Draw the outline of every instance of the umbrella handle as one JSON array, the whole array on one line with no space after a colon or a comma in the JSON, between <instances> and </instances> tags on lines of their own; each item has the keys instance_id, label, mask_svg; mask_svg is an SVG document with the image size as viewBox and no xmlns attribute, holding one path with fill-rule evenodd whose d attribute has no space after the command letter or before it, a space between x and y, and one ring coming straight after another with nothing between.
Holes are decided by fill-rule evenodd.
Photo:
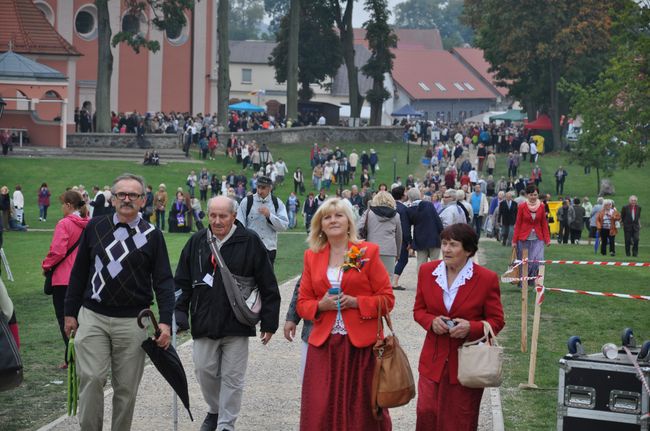
<instances>
[{"instance_id":1,"label":"umbrella handle","mask_svg":"<svg viewBox=\"0 0 650 431\"><path fill-rule=\"evenodd\" d=\"M149 318L153 326L154 330L154 337L157 338L160 336L161 332L159 328L158 324L153 312L149 309L144 309L137 315L137 322L138 326L144 329L146 326L142 322L142 318L147 317Z\"/></svg>"}]
</instances>

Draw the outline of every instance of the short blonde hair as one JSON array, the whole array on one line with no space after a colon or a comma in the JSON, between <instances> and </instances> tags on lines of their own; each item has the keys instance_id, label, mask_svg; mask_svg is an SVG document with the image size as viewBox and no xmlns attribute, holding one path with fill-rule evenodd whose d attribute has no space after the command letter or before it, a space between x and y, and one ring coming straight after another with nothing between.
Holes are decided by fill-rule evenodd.
<instances>
[{"instance_id":1,"label":"short blonde hair","mask_svg":"<svg viewBox=\"0 0 650 431\"><path fill-rule=\"evenodd\" d=\"M391 194L386 191L380 191L372 198L371 204L373 207L380 206L389 207L396 210L396 204L394 199Z\"/></svg>"},{"instance_id":2,"label":"short blonde hair","mask_svg":"<svg viewBox=\"0 0 650 431\"><path fill-rule=\"evenodd\" d=\"M355 220L351 206L347 202L340 198L332 197L323 202L319 207L313 217L311 223L311 228L307 240L310 249L316 253L323 249L328 240L326 235L322 229L322 221L324 217L338 211L342 212L348 220L348 235L349 241L355 243L359 242Z\"/></svg>"}]
</instances>

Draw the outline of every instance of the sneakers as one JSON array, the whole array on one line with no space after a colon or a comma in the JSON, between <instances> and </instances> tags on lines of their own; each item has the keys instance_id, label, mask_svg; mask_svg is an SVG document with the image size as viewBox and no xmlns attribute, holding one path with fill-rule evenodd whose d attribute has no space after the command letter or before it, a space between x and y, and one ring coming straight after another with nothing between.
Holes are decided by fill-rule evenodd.
<instances>
[{"instance_id":1,"label":"sneakers","mask_svg":"<svg viewBox=\"0 0 650 431\"><path fill-rule=\"evenodd\" d=\"M200 431L216 431L218 424L218 414L208 413L202 424L200 428Z\"/></svg>"}]
</instances>

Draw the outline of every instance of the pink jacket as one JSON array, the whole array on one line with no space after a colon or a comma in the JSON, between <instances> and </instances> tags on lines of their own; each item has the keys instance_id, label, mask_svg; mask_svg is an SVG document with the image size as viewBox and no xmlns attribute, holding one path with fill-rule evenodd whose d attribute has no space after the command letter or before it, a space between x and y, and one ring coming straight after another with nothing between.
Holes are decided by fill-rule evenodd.
<instances>
[{"instance_id":1,"label":"pink jacket","mask_svg":"<svg viewBox=\"0 0 650 431\"><path fill-rule=\"evenodd\" d=\"M72 214L65 217L58 222L55 228L52 242L48 253L42 263L42 270L48 270L54 266L64 258L69 248L76 243L83 231L89 221L87 217L83 218L75 214ZM52 286L68 286L70 275L78 250L76 248L56 269L52 278Z\"/></svg>"}]
</instances>

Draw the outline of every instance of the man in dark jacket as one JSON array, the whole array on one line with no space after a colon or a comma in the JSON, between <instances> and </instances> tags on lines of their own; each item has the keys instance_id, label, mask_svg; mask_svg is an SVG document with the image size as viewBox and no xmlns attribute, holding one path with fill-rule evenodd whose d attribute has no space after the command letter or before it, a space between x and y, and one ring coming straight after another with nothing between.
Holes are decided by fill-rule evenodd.
<instances>
[{"instance_id":1,"label":"man in dark jacket","mask_svg":"<svg viewBox=\"0 0 650 431\"><path fill-rule=\"evenodd\" d=\"M413 232L412 249L416 250L417 254L418 271L422 264L430 260L435 260L439 258L441 242L440 235L443 229L443 224L432 202L423 200L418 200L421 198L419 189L413 188L408 191L408 197L412 204L407 210L409 222L413 227Z\"/></svg>"},{"instance_id":2,"label":"man in dark jacket","mask_svg":"<svg viewBox=\"0 0 650 431\"><path fill-rule=\"evenodd\" d=\"M513 231L516 220L518 209L518 205L512 198L512 192L510 191L505 194L505 199L499 204L498 215L498 222L501 226L501 241L504 246L511 244L512 240Z\"/></svg>"},{"instance_id":3,"label":"man in dark jacket","mask_svg":"<svg viewBox=\"0 0 650 431\"><path fill-rule=\"evenodd\" d=\"M393 290L404 290L406 289L398 284L399 278L408 262L409 249L412 241L411 234L411 227L408 216L406 205L403 203L406 199L404 186L398 186L392 189L391 193L396 202L396 210L400 217L402 236L401 248L397 263L396 263L392 282Z\"/></svg>"},{"instance_id":4,"label":"man in dark jacket","mask_svg":"<svg viewBox=\"0 0 650 431\"><path fill-rule=\"evenodd\" d=\"M624 206L623 207L621 213L621 220L624 230L626 256L630 256L630 246L632 249L632 255L636 257L638 254L638 250L640 226L640 220L641 208L638 204L637 196L633 195L629 197L629 204Z\"/></svg>"},{"instance_id":5,"label":"man in dark jacket","mask_svg":"<svg viewBox=\"0 0 650 431\"><path fill-rule=\"evenodd\" d=\"M183 249L174 278L177 290L183 291L176 304L176 312L183 317L190 313L191 332L194 339L193 354L196 376L209 410L200 431L233 430L240 410L247 362L249 337L255 336L255 327L243 324L238 321L228 299L222 276L209 245L208 238L215 241L226 265L233 275L254 278L261 297L261 330L260 337L263 344L267 344L278 327L281 296L267 251L259 237L236 220L237 202L223 195L209 199L208 206L209 227L201 230L192 236Z\"/></svg>"}]
</instances>

